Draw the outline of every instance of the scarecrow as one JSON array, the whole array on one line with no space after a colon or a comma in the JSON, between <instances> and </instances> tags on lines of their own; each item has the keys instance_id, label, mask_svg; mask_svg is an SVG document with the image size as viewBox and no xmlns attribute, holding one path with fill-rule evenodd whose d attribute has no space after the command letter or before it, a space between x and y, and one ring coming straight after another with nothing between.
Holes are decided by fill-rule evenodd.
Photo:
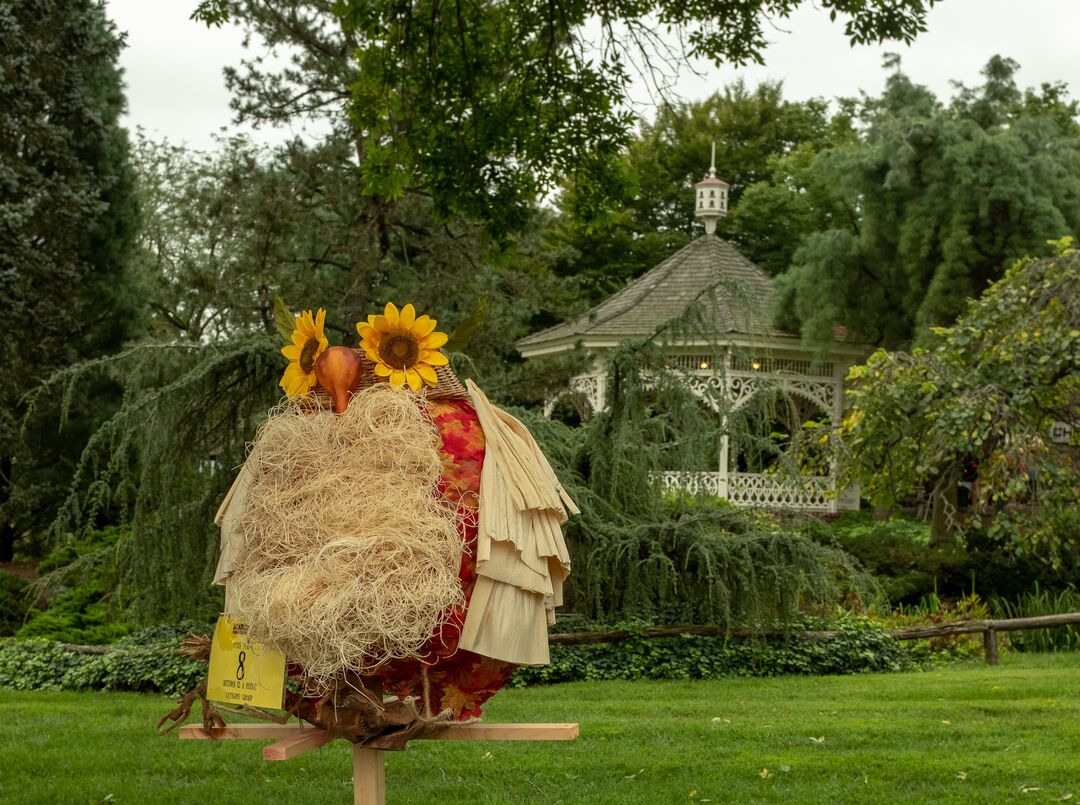
<instances>
[{"instance_id":1,"label":"scarecrow","mask_svg":"<svg viewBox=\"0 0 1080 805\"><path fill-rule=\"evenodd\" d=\"M287 396L260 429L247 459L218 512L222 546L214 582L225 586L225 614L244 624L247 638L285 653L289 681L284 710L336 735L376 748L403 748L408 739L450 723L479 718L482 704L502 687L517 666L548 663L547 634L571 565L560 527L576 509L524 424L493 405L473 382L459 383L440 348L448 342L434 319L388 302L383 312L357 324L359 350L330 346L324 334L325 310L296 315L290 343L280 351L290 361L280 383ZM204 725L219 716L204 700Z\"/></svg>"}]
</instances>

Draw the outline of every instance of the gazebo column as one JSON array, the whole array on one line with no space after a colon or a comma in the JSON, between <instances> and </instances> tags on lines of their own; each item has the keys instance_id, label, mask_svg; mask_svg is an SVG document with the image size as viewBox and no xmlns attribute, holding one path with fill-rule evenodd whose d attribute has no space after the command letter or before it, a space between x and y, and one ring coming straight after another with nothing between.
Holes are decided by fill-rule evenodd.
<instances>
[{"instance_id":1,"label":"gazebo column","mask_svg":"<svg viewBox=\"0 0 1080 805\"><path fill-rule=\"evenodd\" d=\"M730 438L728 432L730 423L730 419L725 412L722 421L722 433L719 446L718 493L722 499L729 500L730 447ZM722 403L729 411L733 404L731 393L730 372L732 368L731 346L724 347L723 399Z\"/></svg>"},{"instance_id":2,"label":"gazebo column","mask_svg":"<svg viewBox=\"0 0 1080 805\"><path fill-rule=\"evenodd\" d=\"M719 461L718 484L718 493L721 498L725 500L729 500L729 435L725 432L720 438Z\"/></svg>"},{"instance_id":3,"label":"gazebo column","mask_svg":"<svg viewBox=\"0 0 1080 805\"><path fill-rule=\"evenodd\" d=\"M835 361L833 372L833 381L835 390L830 418L833 431L839 427L843 420L844 398L844 382L849 366L845 361ZM833 490L833 496L829 506L830 513L836 513L842 508L850 508L846 505L842 506L841 496L845 490L839 487L839 471L838 462L835 456L835 451L830 451L834 454L830 460L829 474L831 478Z\"/></svg>"}]
</instances>

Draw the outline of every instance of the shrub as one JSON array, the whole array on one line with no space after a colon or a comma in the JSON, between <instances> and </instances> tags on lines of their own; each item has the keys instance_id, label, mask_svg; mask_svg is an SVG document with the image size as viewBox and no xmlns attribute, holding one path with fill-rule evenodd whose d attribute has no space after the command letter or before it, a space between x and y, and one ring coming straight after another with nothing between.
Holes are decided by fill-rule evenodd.
<instances>
[{"instance_id":1,"label":"shrub","mask_svg":"<svg viewBox=\"0 0 1080 805\"><path fill-rule=\"evenodd\" d=\"M891 628L907 628L972 620L984 620L990 618L990 608L977 593L973 592L951 602L941 600L935 592L924 596L917 605L899 607L885 622ZM936 657L956 659L964 659L984 656L983 638L980 633L957 635L947 635L908 642L913 655L922 658ZM1009 636L1002 633L1000 646L1003 651L1009 647Z\"/></svg>"},{"instance_id":2,"label":"shrub","mask_svg":"<svg viewBox=\"0 0 1080 805\"><path fill-rule=\"evenodd\" d=\"M115 645L123 651L102 655L80 654L63 649L61 643L39 640L21 640L9 639L0 641L0 686L23 690L120 690L163 693L169 695L178 695L192 689L206 673L206 664L191 661L177 652L180 638L188 631L206 632L211 628L207 625L190 622L176 625L154 627L126 637Z\"/></svg>"},{"instance_id":3,"label":"shrub","mask_svg":"<svg viewBox=\"0 0 1080 805\"><path fill-rule=\"evenodd\" d=\"M1080 584L1080 563L1065 561L1055 571L1030 554L1017 554L1007 541L971 524L953 544L929 545L929 524L902 516L883 522L872 521L869 512L844 513L830 524L816 519L807 519L800 524L801 531L818 543L839 548L858 559L875 577L893 605L916 606L926 596L933 594L945 599L958 599L974 590L986 597L1016 599L1041 584L1058 589Z\"/></svg>"},{"instance_id":4,"label":"shrub","mask_svg":"<svg viewBox=\"0 0 1080 805\"><path fill-rule=\"evenodd\" d=\"M27 592L28 583L20 577L4 572L0 572L0 637L8 636L14 634L22 625L29 607L29 602Z\"/></svg>"},{"instance_id":5,"label":"shrub","mask_svg":"<svg viewBox=\"0 0 1080 805\"><path fill-rule=\"evenodd\" d=\"M99 579L69 590L58 596L47 610L38 613L16 631L16 637L23 639L37 639L71 643L100 644L109 643L131 631L129 626L113 617L106 596L105 586Z\"/></svg>"},{"instance_id":6,"label":"shrub","mask_svg":"<svg viewBox=\"0 0 1080 805\"><path fill-rule=\"evenodd\" d=\"M1017 618L1068 613L1080 611L1080 593L1075 588L1056 591L1041 589L1037 584L1032 591L1021 595L1011 601L999 598L991 599L990 606L996 618ZM1014 631L1009 633L1010 645L1019 651L1042 652L1071 651L1080 650L1080 625L1070 624L1047 629Z\"/></svg>"},{"instance_id":7,"label":"shrub","mask_svg":"<svg viewBox=\"0 0 1080 805\"><path fill-rule=\"evenodd\" d=\"M814 675L913 670L919 666L908 650L864 616L849 616L830 626L810 624L811 628L829 628L841 631L838 637L815 639L794 633L784 638L758 639L685 636L669 638L648 638L641 634L623 642L579 645L551 645L551 662L548 666L519 668L510 682L516 685L592 680L683 679L708 679L729 676L772 676L784 674Z\"/></svg>"},{"instance_id":8,"label":"shrub","mask_svg":"<svg viewBox=\"0 0 1080 805\"><path fill-rule=\"evenodd\" d=\"M121 617L122 606L116 595L118 578L117 565L117 548L130 534L130 526L112 526L92 532L82 539L72 538L57 547L38 564L38 572L46 575L35 584L38 602L29 612L29 620L14 633L18 638L50 640L60 642L102 644L110 642L128 633L131 628Z\"/></svg>"}]
</instances>

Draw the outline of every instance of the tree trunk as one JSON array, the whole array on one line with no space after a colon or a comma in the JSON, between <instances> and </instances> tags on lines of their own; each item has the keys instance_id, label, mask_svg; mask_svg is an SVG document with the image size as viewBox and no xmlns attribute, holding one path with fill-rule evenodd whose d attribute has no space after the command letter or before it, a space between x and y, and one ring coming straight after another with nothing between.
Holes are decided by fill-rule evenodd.
<instances>
[{"instance_id":1,"label":"tree trunk","mask_svg":"<svg viewBox=\"0 0 1080 805\"><path fill-rule=\"evenodd\" d=\"M956 528L957 506L957 479L955 471L951 469L945 472L940 481L934 488L932 492L932 508L930 544L947 544L952 542Z\"/></svg>"}]
</instances>

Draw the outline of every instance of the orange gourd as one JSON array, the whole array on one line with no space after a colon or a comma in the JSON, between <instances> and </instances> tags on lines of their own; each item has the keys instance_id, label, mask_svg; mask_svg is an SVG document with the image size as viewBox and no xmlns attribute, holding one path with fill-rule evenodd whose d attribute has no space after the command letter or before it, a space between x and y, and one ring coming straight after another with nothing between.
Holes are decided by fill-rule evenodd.
<instances>
[{"instance_id":1,"label":"orange gourd","mask_svg":"<svg viewBox=\"0 0 1080 805\"><path fill-rule=\"evenodd\" d=\"M340 414L344 412L351 396L358 384L362 374L362 365L360 357L352 349L342 346L332 346L325 350L316 361L314 368L317 382L331 395L334 412Z\"/></svg>"}]
</instances>

